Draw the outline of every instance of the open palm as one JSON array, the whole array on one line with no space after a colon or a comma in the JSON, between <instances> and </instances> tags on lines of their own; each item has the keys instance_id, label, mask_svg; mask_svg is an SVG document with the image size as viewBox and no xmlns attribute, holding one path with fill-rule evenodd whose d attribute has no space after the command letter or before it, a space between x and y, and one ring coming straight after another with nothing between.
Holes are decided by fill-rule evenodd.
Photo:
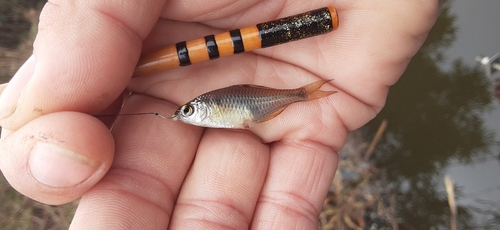
<instances>
[{"instance_id":1,"label":"open palm","mask_svg":"<svg viewBox=\"0 0 500 230\"><path fill-rule=\"evenodd\" d=\"M92 229L116 226L123 228L162 229L166 228L267 229L313 229L337 166L337 153L343 146L348 131L358 128L374 117L384 105L389 86L395 83L423 42L436 17L437 1L308 1L217 1L176 1L165 2L124 2L119 8L96 1L72 4L62 1L58 7L49 2L43 12L35 49L36 65L31 59L21 69L9 86L15 112L0 123L8 132L2 134L0 167L12 185L21 192L39 201L54 204L64 203L83 196L72 224L73 228ZM276 88L296 88L320 79L334 79L321 89L340 91L334 95L314 101L293 104L277 117L246 130L206 129L152 116L136 116L120 117L113 126L111 135L99 121L86 113L97 113L105 108L127 87L132 94L125 102L122 113L156 112L170 117L178 106L205 92L236 84L256 84ZM128 80L141 51L148 52L170 44L323 7L326 3L335 6L341 19L339 29L328 34L283 45L202 63ZM42 149L48 147L38 142L51 143L70 151L56 154L80 162L89 173L73 172L81 168L54 165L48 169L38 165L42 159L47 161L46 152L33 154L32 149ZM62 152L50 145L49 149Z\"/></svg>"}]
</instances>

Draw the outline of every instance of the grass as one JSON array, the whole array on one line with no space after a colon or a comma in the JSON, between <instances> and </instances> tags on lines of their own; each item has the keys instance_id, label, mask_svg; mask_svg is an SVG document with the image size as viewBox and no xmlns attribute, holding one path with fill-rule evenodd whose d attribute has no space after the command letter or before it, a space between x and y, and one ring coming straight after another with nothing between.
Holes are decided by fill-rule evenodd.
<instances>
[{"instance_id":1,"label":"grass","mask_svg":"<svg viewBox=\"0 0 500 230\"><path fill-rule=\"evenodd\" d=\"M339 165L334 179L332 182L330 191L325 199L322 211L319 218L318 229L322 230L333 229L339 230L348 229L367 229L373 226L376 222L379 227L386 226L392 229L398 229L398 224L396 220L396 196L388 184L383 170L377 169L369 159L378 141L383 134L387 125L387 121L383 121L377 133L371 143L368 143L363 140L361 131L357 131L350 133L346 144L339 154L340 158Z\"/></svg>"},{"instance_id":2,"label":"grass","mask_svg":"<svg viewBox=\"0 0 500 230\"><path fill-rule=\"evenodd\" d=\"M39 13L38 9L31 7L27 7L14 0L0 0L0 83L8 82L13 75L32 53L33 42L36 35Z\"/></svg>"},{"instance_id":3,"label":"grass","mask_svg":"<svg viewBox=\"0 0 500 230\"><path fill-rule=\"evenodd\" d=\"M54 206L43 204L26 197L19 193L11 187L2 175L0 178L0 204L0 229L5 230L32 229L49 229L53 230L62 229L68 229L70 223L75 211L78 201L59 206Z\"/></svg>"}]
</instances>

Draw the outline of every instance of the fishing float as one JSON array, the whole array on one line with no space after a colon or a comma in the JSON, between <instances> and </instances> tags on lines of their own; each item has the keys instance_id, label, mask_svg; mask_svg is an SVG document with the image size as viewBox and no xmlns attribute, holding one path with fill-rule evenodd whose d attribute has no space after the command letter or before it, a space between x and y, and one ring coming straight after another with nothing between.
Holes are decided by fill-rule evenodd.
<instances>
[{"instance_id":1,"label":"fishing float","mask_svg":"<svg viewBox=\"0 0 500 230\"><path fill-rule=\"evenodd\" d=\"M239 29L237 29L188 41L183 41L166 47L154 52L142 55L139 60L132 77L137 77L183 66L188 66L195 63L216 59L222 57L245 52L261 48L265 48L289 42L303 39L327 33L337 29L339 24L338 15L336 10L333 6L329 6L299 14Z\"/></svg>"}]
</instances>

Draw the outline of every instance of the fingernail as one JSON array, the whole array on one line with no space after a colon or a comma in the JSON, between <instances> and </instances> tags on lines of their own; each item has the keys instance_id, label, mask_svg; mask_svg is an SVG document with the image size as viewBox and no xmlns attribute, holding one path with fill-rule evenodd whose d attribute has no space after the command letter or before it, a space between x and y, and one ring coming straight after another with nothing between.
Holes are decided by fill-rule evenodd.
<instances>
[{"instance_id":1,"label":"fingernail","mask_svg":"<svg viewBox=\"0 0 500 230\"><path fill-rule=\"evenodd\" d=\"M46 185L57 187L72 187L90 178L99 169L99 165L94 161L86 157L69 150L60 147L51 143L41 142L37 142L32 149L29 160L29 167L33 176L40 182Z\"/></svg>"},{"instance_id":2,"label":"fingernail","mask_svg":"<svg viewBox=\"0 0 500 230\"><path fill-rule=\"evenodd\" d=\"M25 87L31 78L34 72L35 60L33 54L23 65L14 76L11 80L7 86L0 95L0 119L10 116L15 110L17 106L17 103L22 92Z\"/></svg>"}]
</instances>

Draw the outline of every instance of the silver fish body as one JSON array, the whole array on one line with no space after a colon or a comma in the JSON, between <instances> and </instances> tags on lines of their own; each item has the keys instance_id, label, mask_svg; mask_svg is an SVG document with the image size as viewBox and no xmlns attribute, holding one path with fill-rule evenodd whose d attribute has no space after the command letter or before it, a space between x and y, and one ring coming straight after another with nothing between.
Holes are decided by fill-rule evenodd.
<instances>
[{"instance_id":1,"label":"silver fish body","mask_svg":"<svg viewBox=\"0 0 500 230\"><path fill-rule=\"evenodd\" d=\"M277 116L289 105L296 102L311 100L316 99L330 95L337 91L320 91L319 88L330 80L321 80L297 89L277 89L255 85L236 85L212 91L201 95L192 100L179 108L172 117L174 120L178 120L188 124L199 126L217 128L249 128L255 124L269 120Z\"/></svg>"}]
</instances>

